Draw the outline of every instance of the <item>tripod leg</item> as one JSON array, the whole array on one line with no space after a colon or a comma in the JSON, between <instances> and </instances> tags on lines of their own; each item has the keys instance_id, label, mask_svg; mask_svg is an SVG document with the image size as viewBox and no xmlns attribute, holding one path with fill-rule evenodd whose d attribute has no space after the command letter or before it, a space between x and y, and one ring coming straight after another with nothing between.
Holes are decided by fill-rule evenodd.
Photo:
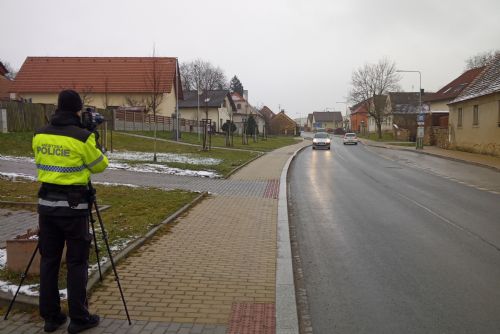
<instances>
[{"instance_id":1,"label":"tripod leg","mask_svg":"<svg viewBox=\"0 0 500 334\"><path fill-rule=\"evenodd\" d=\"M14 296L10 303L7 311L4 317L4 320L7 320L9 314L17 296L20 289L25 279L33 261L39 249L39 245L37 242L37 246L36 246L34 251L24 272L21 276L21 280Z\"/></svg>"},{"instance_id":2,"label":"tripod leg","mask_svg":"<svg viewBox=\"0 0 500 334\"><path fill-rule=\"evenodd\" d=\"M95 220L92 214L92 210L91 207L89 211L90 215L89 216L91 224L92 231L94 242L95 250L97 261L98 268L100 280L102 283L102 276L101 267L100 263L99 250L96 237L95 228Z\"/></svg>"},{"instance_id":3,"label":"tripod leg","mask_svg":"<svg viewBox=\"0 0 500 334\"><path fill-rule=\"evenodd\" d=\"M131 322L128 310L122 289L117 271L114 262L109 244L107 234L104 227L100 214L98 206L96 201L94 200L93 204L95 208L97 217L99 222L103 237L110 260L114 274L119 290L120 294L124 307L128 321L129 325L131 325Z\"/></svg>"}]
</instances>

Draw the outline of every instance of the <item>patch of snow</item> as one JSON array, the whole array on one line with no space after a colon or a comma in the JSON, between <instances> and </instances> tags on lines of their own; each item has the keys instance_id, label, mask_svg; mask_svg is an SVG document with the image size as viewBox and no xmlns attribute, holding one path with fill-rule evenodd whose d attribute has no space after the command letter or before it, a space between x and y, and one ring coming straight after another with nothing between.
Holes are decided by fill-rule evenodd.
<instances>
[{"instance_id":1,"label":"patch of snow","mask_svg":"<svg viewBox=\"0 0 500 334\"><path fill-rule=\"evenodd\" d=\"M31 296L39 296L39 284L33 284L31 285L22 285L19 291L20 294ZM0 280L0 290L6 292L11 293L13 296L17 290L18 286L2 280ZM3 269L5 267L7 258L6 249L0 249L0 269ZM67 299L67 289L63 289L59 291L60 295L62 299Z\"/></svg>"},{"instance_id":2,"label":"patch of snow","mask_svg":"<svg viewBox=\"0 0 500 334\"><path fill-rule=\"evenodd\" d=\"M38 179L34 176L21 173L12 173L0 172L0 177L4 177L8 179L9 180L16 181L17 179L21 179L33 181L35 181Z\"/></svg>"},{"instance_id":3,"label":"patch of snow","mask_svg":"<svg viewBox=\"0 0 500 334\"><path fill-rule=\"evenodd\" d=\"M117 240L114 244L110 246L110 250L113 252L116 252L121 250L125 248L129 243L137 238L137 237L134 237L134 236L129 239L123 239Z\"/></svg>"},{"instance_id":4,"label":"patch of snow","mask_svg":"<svg viewBox=\"0 0 500 334\"><path fill-rule=\"evenodd\" d=\"M162 153L157 153L157 162L163 162L167 163L169 162L184 163L196 165L216 165L220 164L222 160L218 159L201 157L197 157L191 154L184 154ZM116 152L110 153L109 151L107 155L110 160L141 161L153 161L153 153L147 152L142 152L124 151L122 152Z\"/></svg>"},{"instance_id":5,"label":"patch of snow","mask_svg":"<svg viewBox=\"0 0 500 334\"><path fill-rule=\"evenodd\" d=\"M34 163L34 158L30 157L19 157L15 156L1 155L0 153L0 160L11 161L21 162L25 162Z\"/></svg>"},{"instance_id":6,"label":"patch of snow","mask_svg":"<svg viewBox=\"0 0 500 334\"><path fill-rule=\"evenodd\" d=\"M7 256L6 249L0 249L0 269L2 269L4 268L6 264Z\"/></svg>"},{"instance_id":7,"label":"patch of snow","mask_svg":"<svg viewBox=\"0 0 500 334\"><path fill-rule=\"evenodd\" d=\"M131 165L123 161L152 161L153 157L153 153L141 152L118 152L108 153L108 157L110 161L108 169L127 170L137 172L155 173L184 176L189 176L215 178L219 178L222 176L212 171L198 171L186 169L174 168L163 165L150 163ZM192 155L184 154L157 153L157 160L160 162L174 162L191 164L196 165L205 165L209 166L219 164L223 160L211 158L197 157ZM37 181L37 177L21 173L10 173L0 172L0 176L3 176L14 181L17 179L25 179L33 181ZM19 157L0 155L0 160L14 161L19 162L34 164L34 159L29 157ZM115 184L117 185L134 186L126 184Z\"/></svg>"},{"instance_id":8,"label":"patch of snow","mask_svg":"<svg viewBox=\"0 0 500 334\"><path fill-rule=\"evenodd\" d=\"M30 296L39 296L39 291L36 290L39 288L39 284L34 284L32 285L24 285L20 287L19 293ZM6 292L11 293L13 296L17 290L18 286L5 281L0 280L0 290Z\"/></svg>"},{"instance_id":9,"label":"patch of snow","mask_svg":"<svg viewBox=\"0 0 500 334\"><path fill-rule=\"evenodd\" d=\"M155 164L144 164L131 166L131 165L124 163L110 163L108 167L110 169L127 170L137 172L156 173L173 175L186 176L196 176L201 177L218 178L222 176L214 172L210 171L201 171L187 170L176 168Z\"/></svg>"},{"instance_id":10,"label":"patch of snow","mask_svg":"<svg viewBox=\"0 0 500 334\"><path fill-rule=\"evenodd\" d=\"M90 266L89 265L88 271L89 276L92 272L97 271L98 271L98 264L96 263ZM99 261L101 268L108 260L108 258L104 256L102 257L100 257L100 261Z\"/></svg>"},{"instance_id":11,"label":"patch of snow","mask_svg":"<svg viewBox=\"0 0 500 334\"><path fill-rule=\"evenodd\" d=\"M94 184L98 184L108 186L123 186L135 188L138 188L141 187L136 185L124 183L119 183L103 182L95 181L91 182Z\"/></svg>"}]
</instances>

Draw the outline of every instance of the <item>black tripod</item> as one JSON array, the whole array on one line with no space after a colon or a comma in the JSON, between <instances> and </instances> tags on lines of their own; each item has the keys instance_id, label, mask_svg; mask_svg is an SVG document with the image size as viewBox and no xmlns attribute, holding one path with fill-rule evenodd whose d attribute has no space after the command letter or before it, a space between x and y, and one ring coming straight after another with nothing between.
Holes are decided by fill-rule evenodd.
<instances>
[{"instance_id":1,"label":"black tripod","mask_svg":"<svg viewBox=\"0 0 500 334\"><path fill-rule=\"evenodd\" d=\"M107 251L117 284L120 294L121 298L126 314L129 325L131 325L131 321L119 278L108 241L108 237L102 221L102 220L95 196L96 192L95 187L94 189L90 180L88 185L90 197L89 198L89 214L94 242L99 273L100 280L102 283L102 275L99 254L99 250L96 237L95 230L95 221L94 217L92 213L92 206L94 207L99 223L101 229L102 235Z\"/></svg>"},{"instance_id":2,"label":"black tripod","mask_svg":"<svg viewBox=\"0 0 500 334\"><path fill-rule=\"evenodd\" d=\"M93 187L90 180L88 184L89 192L89 214L94 242L95 249L99 273L100 280L102 283L102 275L99 254L99 250L95 230L95 220L92 212L92 208L94 206L101 230L103 239L105 243L115 277L127 317L130 326L131 322L126 303L121 286L119 278L112 255L107 236L100 214L95 195L96 191ZM38 243L24 272L21 276L21 280L14 296L10 303L7 311L4 317L6 321L15 301L19 291L25 279L33 261L39 249L39 245Z\"/></svg>"}]
</instances>

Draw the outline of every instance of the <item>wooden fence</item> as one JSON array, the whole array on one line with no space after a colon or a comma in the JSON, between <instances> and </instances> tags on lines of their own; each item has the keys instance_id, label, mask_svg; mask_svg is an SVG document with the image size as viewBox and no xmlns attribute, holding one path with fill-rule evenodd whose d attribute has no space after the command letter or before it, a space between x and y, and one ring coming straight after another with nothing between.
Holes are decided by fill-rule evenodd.
<instances>
[{"instance_id":1,"label":"wooden fence","mask_svg":"<svg viewBox=\"0 0 500 334\"><path fill-rule=\"evenodd\" d=\"M113 124L111 125L114 130L123 131L150 131L154 130L155 119L152 115L141 112L116 110L114 112L114 117L112 116L108 119L113 119ZM175 118L158 115L156 117L157 131L171 131L175 130ZM179 130L182 132L197 132L196 121L194 120L188 120L180 118L179 121Z\"/></svg>"},{"instance_id":2,"label":"wooden fence","mask_svg":"<svg viewBox=\"0 0 500 334\"><path fill-rule=\"evenodd\" d=\"M55 105L49 104L28 103L15 101L10 101L6 102L0 102L0 109L5 109L7 118L7 130L11 132L32 131L45 125L56 108Z\"/></svg>"},{"instance_id":3,"label":"wooden fence","mask_svg":"<svg viewBox=\"0 0 500 334\"><path fill-rule=\"evenodd\" d=\"M5 108L7 120L0 120L0 123L7 124L7 132L14 132L33 131L47 124L56 107L55 105L51 104L31 103L15 101L0 101L0 110ZM171 131L175 130L175 118L158 115L154 119L153 115L140 112L97 109L96 111L103 115L106 121L106 126L107 130L129 131L152 131L156 120L157 131ZM182 132L197 132L198 128L195 120L188 120L180 118L179 121L179 130ZM0 113L1 118L3 113Z\"/></svg>"}]
</instances>

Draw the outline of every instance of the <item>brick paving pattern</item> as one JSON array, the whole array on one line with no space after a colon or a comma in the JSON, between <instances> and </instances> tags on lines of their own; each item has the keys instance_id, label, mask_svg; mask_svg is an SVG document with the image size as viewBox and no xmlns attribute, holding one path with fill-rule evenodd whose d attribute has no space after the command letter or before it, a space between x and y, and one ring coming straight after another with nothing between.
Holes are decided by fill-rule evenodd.
<instances>
[{"instance_id":1,"label":"brick paving pattern","mask_svg":"<svg viewBox=\"0 0 500 334\"><path fill-rule=\"evenodd\" d=\"M307 141L296 145L276 150L256 160L236 173L228 180L177 177L140 173L113 173L112 182L117 182L159 186L168 189L177 188L211 192L211 196L204 200L173 224L117 266L133 325L128 326L122 304L113 275L107 275L103 283L95 290L90 298L90 309L104 317L103 324L87 333L275 333L275 313L277 197L279 190L279 179L283 165L299 145L308 145ZM41 321L34 319L13 319L2 323L1 332L13 329L12 333L37 333L43 331Z\"/></svg>"},{"instance_id":2,"label":"brick paving pattern","mask_svg":"<svg viewBox=\"0 0 500 334\"><path fill-rule=\"evenodd\" d=\"M33 229L37 228L38 224L38 214L35 212L24 210L15 210L0 208L0 248L6 248L6 240L12 239L18 235L25 234L28 229Z\"/></svg>"},{"instance_id":3,"label":"brick paving pattern","mask_svg":"<svg viewBox=\"0 0 500 334\"><path fill-rule=\"evenodd\" d=\"M199 204L180 222L169 228L169 233L154 239L133 256L129 257L119 268L120 276L132 318L142 320L224 324L228 322L232 304L238 302L273 303L275 296L275 265L277 200L221 197L212 197ZM107 276L103 288L96 290L91 299L91 308L103 316L124 317L124 312L112 276Z\"/></svg>"},{"instance_id":4,"label":"brick paving pattern","mask_svg":"<svg viewBox=\"0 0 500 334\"><path fill-rule=\"evenodd\" d=\"M232 315L229 323L228 334L251 334L255 333L266 334L271 334L275 333L276 322L275 317L275 304L262 304L240 303L234 303L232 309Z\"/></svg>"}]
</instances>

